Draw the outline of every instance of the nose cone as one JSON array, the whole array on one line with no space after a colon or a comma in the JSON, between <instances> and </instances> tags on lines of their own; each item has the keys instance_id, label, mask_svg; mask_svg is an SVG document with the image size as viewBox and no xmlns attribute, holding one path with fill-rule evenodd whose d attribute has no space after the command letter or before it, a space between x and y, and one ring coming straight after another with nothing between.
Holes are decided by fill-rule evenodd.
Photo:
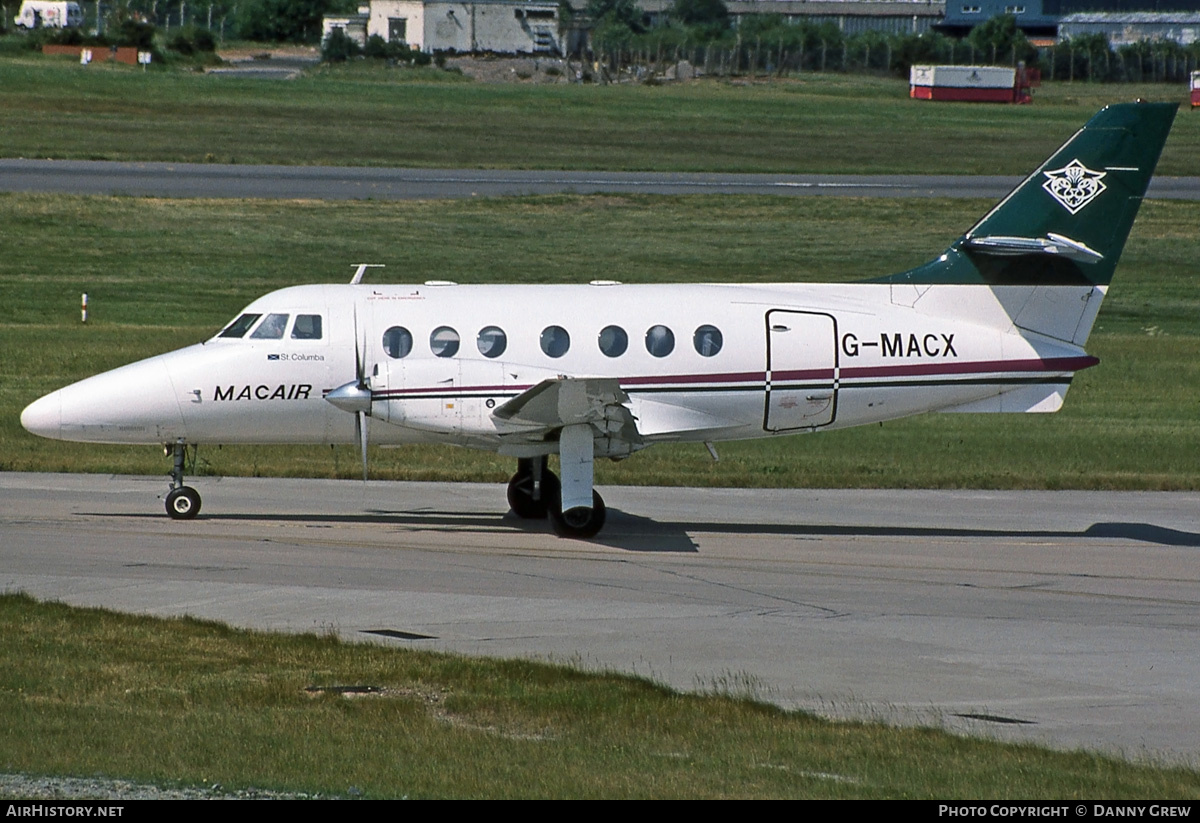
<instances>
[{"instance_id":1,"label":"nose cone","mask_svg":"<svg viewBox=\"0 0 1200 823\"><path fill-rule=\"evenodd\" d=\"M21 417L22 426L32 433L43 437L81 442L110 443L166 443L186 435L176 391L161 357L155 357L86 379L40 398L25 409Z\"/></svg>"},{"instance_id":2,"label":"nose cone","mask_svg":"<svg viewBox=\"0 0 1200 823\"><path fill-rule=\"evenodd\" d=\"M54 439L61 439L61 393L56 391L35 401L25 408L21 415L21 425L31 433L43 437Z\"/></svg>"}]
</instances>

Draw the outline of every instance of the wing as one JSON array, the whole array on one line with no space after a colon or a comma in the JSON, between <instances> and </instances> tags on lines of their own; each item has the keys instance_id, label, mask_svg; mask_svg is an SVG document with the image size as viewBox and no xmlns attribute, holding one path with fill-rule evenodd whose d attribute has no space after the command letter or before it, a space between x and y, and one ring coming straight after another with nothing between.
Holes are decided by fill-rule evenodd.
<instances>
[{"instance_id":1,"label":"wing","mask_svg":"<svg viewBox=\"0 0 1200 823\"><path fill-rule=\"evenodd\" d=\"M629 406L630 400L616 378L583 378L560 377L545 380L496 408L492 414L502 438L513 447L556 440L563 427L587 423L592 427L596 456L624 457L643 447L643 440Z\"/></svg>"}]
</instances>

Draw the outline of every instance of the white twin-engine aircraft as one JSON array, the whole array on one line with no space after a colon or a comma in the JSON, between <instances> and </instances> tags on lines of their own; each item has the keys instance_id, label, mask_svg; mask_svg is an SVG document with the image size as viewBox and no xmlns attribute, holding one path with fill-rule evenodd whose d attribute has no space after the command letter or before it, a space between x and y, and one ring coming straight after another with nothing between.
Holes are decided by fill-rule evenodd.
<instances>
[{"instance_id":1,"label":"white twin-engine aircraft","mask_svg":"<svg viewBox=\"0 0 1200 823\"><path fill-rule=\"evenodd\" d=\"M586 285L531 286L363 283L361 266L350 284L289 287L259 298L211 340L83 380L35 401L21 414L23 427L40 436L83 442L165 445L175 458L166 512L173 518L192 518L200 511L200 495L182 483L186 448L194 444L360 443L365 466L367 443L437 442L490 450L518 460L507 500L521 518L550 518L561 536L590 537L605 523L605 506L593 487L594 458L622 459L654 443L739 440L843 428L930 412L1052 412L1059 409L1075 372L1099 362L1083 349L1175 115L1176 104L1135 103L1108 106L942 255L911 271L859 284L627 285L602 280ZM559 456L561 479L547 469L547 455Z\"/></svg>"}]
</instances>

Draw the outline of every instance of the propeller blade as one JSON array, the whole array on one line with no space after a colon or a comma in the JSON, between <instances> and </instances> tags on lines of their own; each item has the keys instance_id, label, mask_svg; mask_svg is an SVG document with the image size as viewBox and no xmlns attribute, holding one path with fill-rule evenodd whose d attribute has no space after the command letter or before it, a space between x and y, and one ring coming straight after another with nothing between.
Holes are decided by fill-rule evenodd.
<instances>
[{"instance_id":1,"label":"propeller blade","mask_svg":"<svg viewBox=\"0 0 1200 823\"><path fill-rule=\"evenodd\" d=\"M354 324L355 348L355 355L356 359L355 370L356 379L359 386L362 387L365 381L364 368L363 351L365 344L360 346L360 341L357 318L357 308L355 307L353 316Z\"/></svg>"},{"instance_id":2,"label":"propeller blade","mask_svg":"<svg viewBox=\"0 0 1200 823\"><path fill-rule=\"evenodd\" d=\"M368 460L367 456L368 436L368 425L366 419L366 414L362 412L358 412L355 416L357 433L360 445L363 470L363 480L368 481Z\"/></svg>"},{"instance_id":3,"label":"propeller blade","mask_svg":"<svg viewBox=\"0 0 1200 823\"><path fill-rule=\"evenodd\" d=\"M340 387L327 395L326 399L338 407L355 414L356 436L360 446L364 481L368 481L368 424L366 418L371 412L371 391L365 372L364 352L366 347L365 333L360 339L357 314L357 305L354 306L353 323L355 342L355 382Z\"/></svg>"}]
</instances>

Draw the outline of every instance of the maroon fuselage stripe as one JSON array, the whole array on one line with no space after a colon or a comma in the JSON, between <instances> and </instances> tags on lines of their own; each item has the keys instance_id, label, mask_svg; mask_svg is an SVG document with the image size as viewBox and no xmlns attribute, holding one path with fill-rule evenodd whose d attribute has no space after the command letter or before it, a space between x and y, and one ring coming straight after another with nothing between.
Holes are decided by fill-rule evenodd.
<instances>
[{"instance_id":1,"label":"maroon fuselage stripe","mask_svg":"<svg viewBox=\"0 0 1200 823\"><path fill-rule=\"evenodd\" d=\"M896 378L941 375L978 375L982 377L1000 373L1044 373L1049 374L1078 371L1097 365L1099 358L1087 355L1060 358L917 364L904 364L893 366L847 367L840 368L840 380L850 380L860 378ZM726 373L673 375L617 378L622 387L641 387L690 385L697 390L737 383L763 384L766 380L766 372ZM477 386L388 389L374 394L381 399L433 393L443 395L450 391L457 394L468 392L523 392L533 387L528 385L484 385ZM776 370L771 372L772 382L804 380L832 380L834 369L809 369L805 370Z\"/></svg>"},{"instance_id":2,"label":"maroon fuselage stripe","mask_svg":"<svg viewBox=\"0 0 1200 823\"><path fill-rule=\"evenodd\" d=\"M843 367L840 371L841 378L878 377L902 377L935 375L988 374L1007 372L1072 372L1082 370L1098 364L1100 359L1090 356L1078 356L1044 359L1031 359L974 363L958 362L866 367Z\"/></svg>"}]
</instances>

